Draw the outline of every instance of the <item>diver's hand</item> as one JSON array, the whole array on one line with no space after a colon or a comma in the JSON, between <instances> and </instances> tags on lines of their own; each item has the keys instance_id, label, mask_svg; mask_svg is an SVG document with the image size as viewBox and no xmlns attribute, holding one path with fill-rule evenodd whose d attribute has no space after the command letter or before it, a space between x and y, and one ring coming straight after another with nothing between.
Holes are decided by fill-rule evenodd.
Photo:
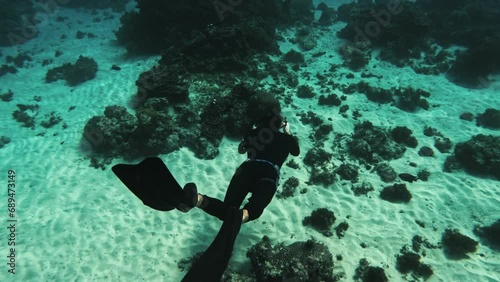
<instances>
[{"instance_id":1,"label":"diver's hand","mask_svg":"<svg viewBox=\"0 0 500 282\"><path fill-rule=\"evenodd\" d=\"M291 135L290 130L290 126L289 122L285 122L284 126L283 127L283 132L287 134Z\"/></svg>"},{"instance_id":2,"label":"diver's hand","mask_svg":"<svg viewBox=\"0 0 500 282\"><path fill-rule=\"evenodd\" d=\"M239 154L243 154L247 152L246 144L245 140L242 140L239 145L238 148L238 152Z\"/></svg>"}]
</instances>

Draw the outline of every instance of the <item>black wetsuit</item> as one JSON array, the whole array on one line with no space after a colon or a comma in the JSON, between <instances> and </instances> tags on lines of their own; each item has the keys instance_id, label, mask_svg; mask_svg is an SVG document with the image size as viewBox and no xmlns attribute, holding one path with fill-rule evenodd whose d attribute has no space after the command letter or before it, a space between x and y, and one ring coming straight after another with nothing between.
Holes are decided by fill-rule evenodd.
<instances>
[{"instance_id":1,"label":"black wetsuit","mask_svg":"<svg viewBox=\"0 0 500 282\"><path fill-rule=\"evenodd\" d=\"M248 159L239 166L232 178L223 201L205 196L202 205L202 209L206 212L224 221L226 211L231 207L235 207L239 208L248 193L253 193L244 207L249 212L249 220L253 220L257 218L262 214L264 209L271 201L276 191L279 180L279 170L290 153L295 156L299 155L300 151L297 139L290 135L264 127L259 127L250 131L241 143L239 149L240 153L247 153Z\"/></svg>"}]
</instances>

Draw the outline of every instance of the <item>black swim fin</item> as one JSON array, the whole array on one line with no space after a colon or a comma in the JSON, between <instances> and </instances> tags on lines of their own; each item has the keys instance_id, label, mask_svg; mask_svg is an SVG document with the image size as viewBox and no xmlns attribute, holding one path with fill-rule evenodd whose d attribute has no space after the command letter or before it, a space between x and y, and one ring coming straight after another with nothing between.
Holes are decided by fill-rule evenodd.
<instances>
[{"instance_id":1,"label":"black swim fin","mask_svg":"<svg viewBox=\"0 0 500 282\"><path fill-rule=\"evenodd\" d=\"M193 265L189 271L182 280L182 282L216 282L220 281L222 276L226 269L232 254L234 244L242 223L242 210L232 207L226 213L223 224L216 237L210 246L203 254Z\"/></svg>"},{"instance_id":2,"label":"black swim fin","mask_svg":"<svg viewBox=\"0 0 500 282\"><path fill-rule=\"evenodd\" d=\"M137 164L119 164L112 167L112 170L128 189L136 195L146 205L154 209L161 211L168 211L178 207L180 203L191 202L192 200L187 199L185 194L180 186L162 160L157 157L150 157Z\"/></svg>"}]
</instances>

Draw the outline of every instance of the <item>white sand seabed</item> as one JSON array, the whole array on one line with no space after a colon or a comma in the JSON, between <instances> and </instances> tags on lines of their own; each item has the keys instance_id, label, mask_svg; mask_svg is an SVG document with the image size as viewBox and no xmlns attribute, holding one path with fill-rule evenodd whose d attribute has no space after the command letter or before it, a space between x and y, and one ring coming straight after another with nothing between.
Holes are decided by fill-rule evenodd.
<instances>
[{"instance_id":1,"label":"white sand seabed","mask_svg":"<svg viewBox=\"0 0 500 282\"><path fill-rule=\"evenodd\" d=\"M127 58L123 48L113 43L113 30L119 25L118 19L97 23L89 22L87 13L62 9L60 13L69 17L66 23L51 22L42 29L39 37L20 47L30 52L34 60L14 75L9 74L0 78L1 94L10 89L15 93L13 102L0 102L2 134L13 140L0 151L0 171L15 170L17 187L17 275L8 275L6 263L7 245L4 238L2 246L0 281L180 281L184 274L176 265L179 261L206 249L222 224L199 210L184 214L176 211L161 213L145 207L114 177L109 168L103 171L89 167L89 160L83 157L82 129L91 116L101 115L107 105L121 105L129 107L130 97L136 92L135 81L139 74L153 66L158 58ZM288 199L274 199L260 219L242 226L230 265L232 269L244 271L251 267L245 252L265 235L275 243L286 243L313 238L327 245L334 256L342 255L344 260L335 262L335 272L345 271L344 281L350 281L360 259L365 257L373 266L383 266L391 281L404 281L395 268L395 258L403 245L410 245L413 235L420 235L437 245L446 228L458 228L460 232L477 240L472 231L475 224L488 225L498 218L500 207L500 185L498 181L473 177L461 172L450 174L441 172L446 154L438 154L433 158L419 157L417 149L408 149L403 158L389 163L399 172L417 173L419 169L426 168L432 173L429 181L407 184L414 198L407 204L392 204L378 198L379 191L385 186L375 174L361 170L360 180L372 183L376 191L356 198L350 190L351 183L340 181L329 187L306 185L310 173L301 160L313 145L309 142L310 126L301 124L296 114L309 109L326 119L331 118L335 133L351 134L355 121L339 117L337 108L317 107L315 99L305 100L294 97L294 105L300 109L285 108L284 112L301 141L301 154L296 160L301 166L297 171L283 166L281 184L293 175L308 192ZM386 87L410 86L430 91L431 110L409 114L388 105L378 105L368 101L364 95L348 95L349 110L359 109L363 119L382 127L408 126L422 145L433 146L433 139L422 135L424 126L433 126L455 143L465 141L478 133L498 135L498 131L488 130L457 118L463 112L481 113L488 107L500 108L499 98L494 85L484 90L469 90L453 85L442 77L415 75L411 69L402 69L374 60L370 65L370 72L384 76L383 80L369 82ZM162 157L180 183L195 181L201 192L221 199L234 170L245 157L236 153L237 142L224 139L220 147L220 153L215 160L198 160L188 149L182 149ZM499 281L500 257L486 246L480 244L478 251L465 260L455 261L446 259L441 249L429 250L422 260L433 268L434 274L429 281ZM99 64L100 69L96 78L74 88L66 86L61 80L47 85L43 79L48 68L75 61L80 54L94 58ZM64 131L60 125L46 130L38 125L35 130L23 128L10 116L18 103L40 105L39 123L48 112L56 111L68 126ZM302 225L302 220L314 210L327 206L337 217L336 225L345 220L350 224L345 238L327 237ZM316 59L306 55L312 78L316 72L325 73L331 63L341 63L336 50L339 41L333 35L317 42L327 54ZM73 39L77 30L94 33L97 38L80 40ZM0 205L2 221L6 218L6 195L2 193ZM41 67L41 61L53 57L55 62L47 67ZM113 63L123 68L118 72L109 70ZM7 228L1 228L0 237L7 238ZM54 58L55 50L64 51L62 56ZM283 43L282 50L286 52L293 47ZM37 94L43 98L39 103L32 100ZM414 220L425 222L425 228L419 227ZM331 150L332 136L324 149ZM315 82L301 79L301 83L308 83L315 87ZM409 167L408 162L417 162L418 168ZM68 34L68 39L60 41L60 34ZM7 48L1 52L6 56L12 51ZM341 74L332 74L342 80Z\"/></svg>"}]
</instances>

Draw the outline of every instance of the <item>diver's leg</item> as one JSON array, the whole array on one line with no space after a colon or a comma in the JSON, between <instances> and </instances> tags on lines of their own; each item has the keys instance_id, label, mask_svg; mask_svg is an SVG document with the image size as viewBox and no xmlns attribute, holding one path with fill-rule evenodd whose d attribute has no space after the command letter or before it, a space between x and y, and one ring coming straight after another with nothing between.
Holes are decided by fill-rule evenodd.
<instances>
[{"instance_id":1,"label":"diver's leg","mask_svg":"<svg viewBox=\"0 0 500 282\"><path fill-rule=\"evenodd\" d=\"M206 195L203 195L199 194L198 198L199 200L196 206L204 211L209 214L220 219L222 221L224 220L226 211L228 207L227 207L225 203L218 199L210 197Z\"/></svg>"},{"instance_id":2,"label":"diver's leg","mask_svg":"<svg viewBox=\"0 0 500 282\"><path fill-rule=\"evenodd\" d=\"M223 221L225 216L226 212L231 206L229 206L223 202L217 199L209 197L208 196L199 194L198 200L197 207L203 209L207 213L218 218ZM242 223L248 222L249 218L249 213L247 209L243 209L242 214Z\"/></svg>"},{"instance_id":3,"label":"diver's leg","mask_svg":"<svg viewBox=\"0 0 500 282\"><path fill-rule=\"evenodd\" d=\"M243 209L242 214L242 223L246 223L249 219L249 213L247 209Z\"/></svg>"},{"instance_id":4,"label":"diver's leg","mask_svg":"<svg viewBox=\"0 0 500 282\"><path fill-rule=\"evenodd\" d=\"M252 192L252 196L249 198L248 203L244 206L244 210L248 210L248 216L247 220L249 221L254 220L261 216L264 210L268 205L271 201L277 189L275 179L269 178L261 178L257 183L255 187Z\"/></svg>"},{"instance_id":5,"label":"diver's leg","mask_svg":"<svg viewBox=\"0 0 500 282\"><path fill-rule=\"evenodd\" d=\"M197 207L202 209L209 214L218 218L221 220L224 220L226 211L228 208L233 207L239 208L244 199L248 193L250 184L248 175L249 171L245 171L240 167L233 176L231 180L225 196L224 201L219 200L205 195L199 195L198 198ZM243 211L243 220L245 220L245 215L247 212Z\"/></svg>"},{"instance_id":6,"label":"diver's leg","mask_svg":"<svg viewBox=\"0 0 500 282\"><path fill-rule=\"evenodd\" d=\"M252 164L248 164L244 166L244 169L241 165L236 171L230 183L224 199L224 203L229 207L234 207L239 208L243 201L250 191L251 187L255 184L253 182L255 181L252 176L255 172ZM242 223L247 222L249 217L248 210L244 209L242 211Z\"/></svg>"}]
</instances>

